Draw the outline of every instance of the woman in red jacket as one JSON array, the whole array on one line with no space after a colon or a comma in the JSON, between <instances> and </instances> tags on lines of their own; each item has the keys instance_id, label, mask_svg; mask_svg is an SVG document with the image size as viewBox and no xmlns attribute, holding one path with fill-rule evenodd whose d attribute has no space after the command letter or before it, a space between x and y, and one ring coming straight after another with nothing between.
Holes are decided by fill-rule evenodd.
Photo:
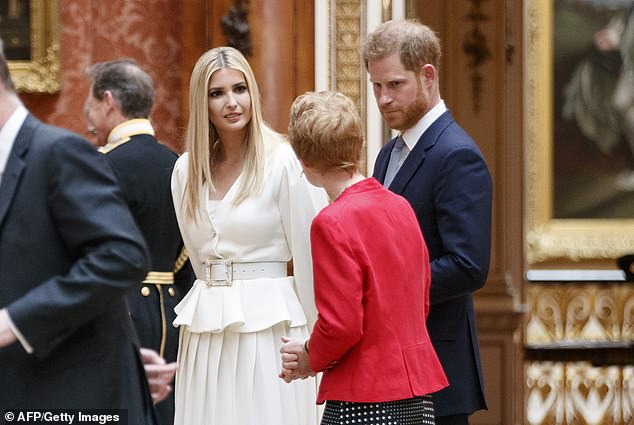
<instances>
[{"instance_id":1,"label":"woman in red jacket","mask_svg":"<svg viewBox=\"0 0 634 425\"><path fill-rule=\"evenodd\" d=\"M447 386L447 380L430 341L425 323L429 307L430 271L428 253L413 210L405 199L387 190L373 178L364 178L359 170L363 139L361 123L353 102L342 94L329 92L309 92L296 99L291 109L289 139L310 182L326 190L332 202L314 218L311 229L315 300L319 315L309 340L283 338L281 377L288 382L323 372L317 403L326 403L321 425L356 423L385 424L434 424L433 403L429 394Z\"/></svg>"}]
</instances>

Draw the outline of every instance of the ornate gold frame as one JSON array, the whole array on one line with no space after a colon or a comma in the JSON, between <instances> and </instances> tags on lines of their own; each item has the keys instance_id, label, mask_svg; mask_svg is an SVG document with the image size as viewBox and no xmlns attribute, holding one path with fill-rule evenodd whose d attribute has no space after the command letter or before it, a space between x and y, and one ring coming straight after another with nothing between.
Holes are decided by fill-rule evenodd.
<instances>
[{"instance_id":1,"label":"ornate gold frame","mask_svg":"<svg viewBox=\"0 0 634 425\"><path fill-rule=\"evenodd\" d=\"M59 39L59 0L30 0L31 14L31 61L21 61L9 60L9 68L18 91L48 93L53 93L60 90L60 83L59 78L60 74Z\"/></svg>"},{"instance_id":2,"label":"ornate gold frame","mask_svg":"<svg viewBox=\"0 0 634 425\"><path fill-rule=\"evenodd\" d=\"M625 253L634 251L634 219L553 219L553 177L552 173L553 149L552 118L553 78L551 73L553 60L553 0L525 0L525 37L526 43L525 80L526 105L524 118L526 125L526 242L527 262L531 264L562 260L566 263L590 260L612 260Z\"/></svg>"}]
</instances>

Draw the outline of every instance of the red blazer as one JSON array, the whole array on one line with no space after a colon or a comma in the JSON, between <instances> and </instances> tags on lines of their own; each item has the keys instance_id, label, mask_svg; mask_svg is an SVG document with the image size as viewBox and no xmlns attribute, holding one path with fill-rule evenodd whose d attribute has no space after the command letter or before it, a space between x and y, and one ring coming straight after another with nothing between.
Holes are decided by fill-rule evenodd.
<instances>
[{"instance_id":1,"label":"red blazer","mask_svg":"<svg viewBox=\"0 0 634 425\"><path fill-rule=\"evenodd\" d=\"M430 341L425 323L429 308L430 267L427 250L412 208L405 199L385 189L373 178L368 178L350 187L314 219L311 228L315 299L319 315L309 342L309 357L311 369L323 372L317 402L321 404L326 400L335 400L361 402L378 402L405 399L432 393L447 386L447 380Z\"/></svg>"}]
</instances>

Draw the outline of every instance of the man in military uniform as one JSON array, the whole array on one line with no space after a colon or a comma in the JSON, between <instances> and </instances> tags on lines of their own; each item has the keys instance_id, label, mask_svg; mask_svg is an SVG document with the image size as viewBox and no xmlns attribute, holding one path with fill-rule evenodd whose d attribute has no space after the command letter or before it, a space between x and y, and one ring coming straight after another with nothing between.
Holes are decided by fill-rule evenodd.
<instances>
[{"instance_id":1,"label":"man in military uniform","mask_svg":"<svg viewBox=\"0 0 634 425\"><path fill-rule=\"evenodd\" d=\"M128 58L94 64L88 72L92 85L86 103L87 127L92 128L100 151L105 154L118 180L124 199L128 205L149 247L151 260L151 270L139 285L128 297L131 315L140 339L148 379L152 387L154 377L158 379L160 375L170 374L170 382L174 375L178 341L178 330L171 325L175 317L174 308L189 288L193 280L193 272L185 254L174 211L170 188L171 174L177 155L167 147L157 141L153 128L148 118L153 105L154 90L152 78L134 61ZM160 425L173 424L174 400L172 393L162 401L155 397L157 414ZM152 358L166 360L161 366L160 361L148 368L147 362L152 363Z\"/></svg>"}]
</instances>

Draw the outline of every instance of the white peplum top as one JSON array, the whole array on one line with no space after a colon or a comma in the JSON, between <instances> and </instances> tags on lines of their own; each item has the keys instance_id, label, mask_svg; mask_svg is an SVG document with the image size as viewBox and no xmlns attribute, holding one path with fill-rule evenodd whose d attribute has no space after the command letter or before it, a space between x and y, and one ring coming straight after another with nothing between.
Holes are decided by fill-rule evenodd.
<instances>
[{"instance_id":1,"label":"white peplum top","mask_svg":"<svg viewBox=\"0 0 634 425\"><path fill-rule=\"evenodd\" d=\"M251 196L239 204L234 204L242 175L238 178L222 200L213 208L209 207L209 188L207 183L201 192L198 222L185 217L183 199L188 171L188 153L184 153L177 161L172 176L172 194L179 227L197 278L191 289L175 309L177 315L173 326L188 326L193 333L222 332L227 328L235 332L257 332L285 320L292 327L308 324L310 330L316 318L313 290L312 265L310 254L310 225L314 217L327 203L326 192L309 184L302 174L302 168L290 145L285 140L269 150L265 170L265 177L261 192ZM294 276L280 278L262 277L245 280L234 280L232 286L214 287L206 285L204 261L212 259L230 259L234 262L248 262L293 261Z\"/></svg>"}]
</instances>

